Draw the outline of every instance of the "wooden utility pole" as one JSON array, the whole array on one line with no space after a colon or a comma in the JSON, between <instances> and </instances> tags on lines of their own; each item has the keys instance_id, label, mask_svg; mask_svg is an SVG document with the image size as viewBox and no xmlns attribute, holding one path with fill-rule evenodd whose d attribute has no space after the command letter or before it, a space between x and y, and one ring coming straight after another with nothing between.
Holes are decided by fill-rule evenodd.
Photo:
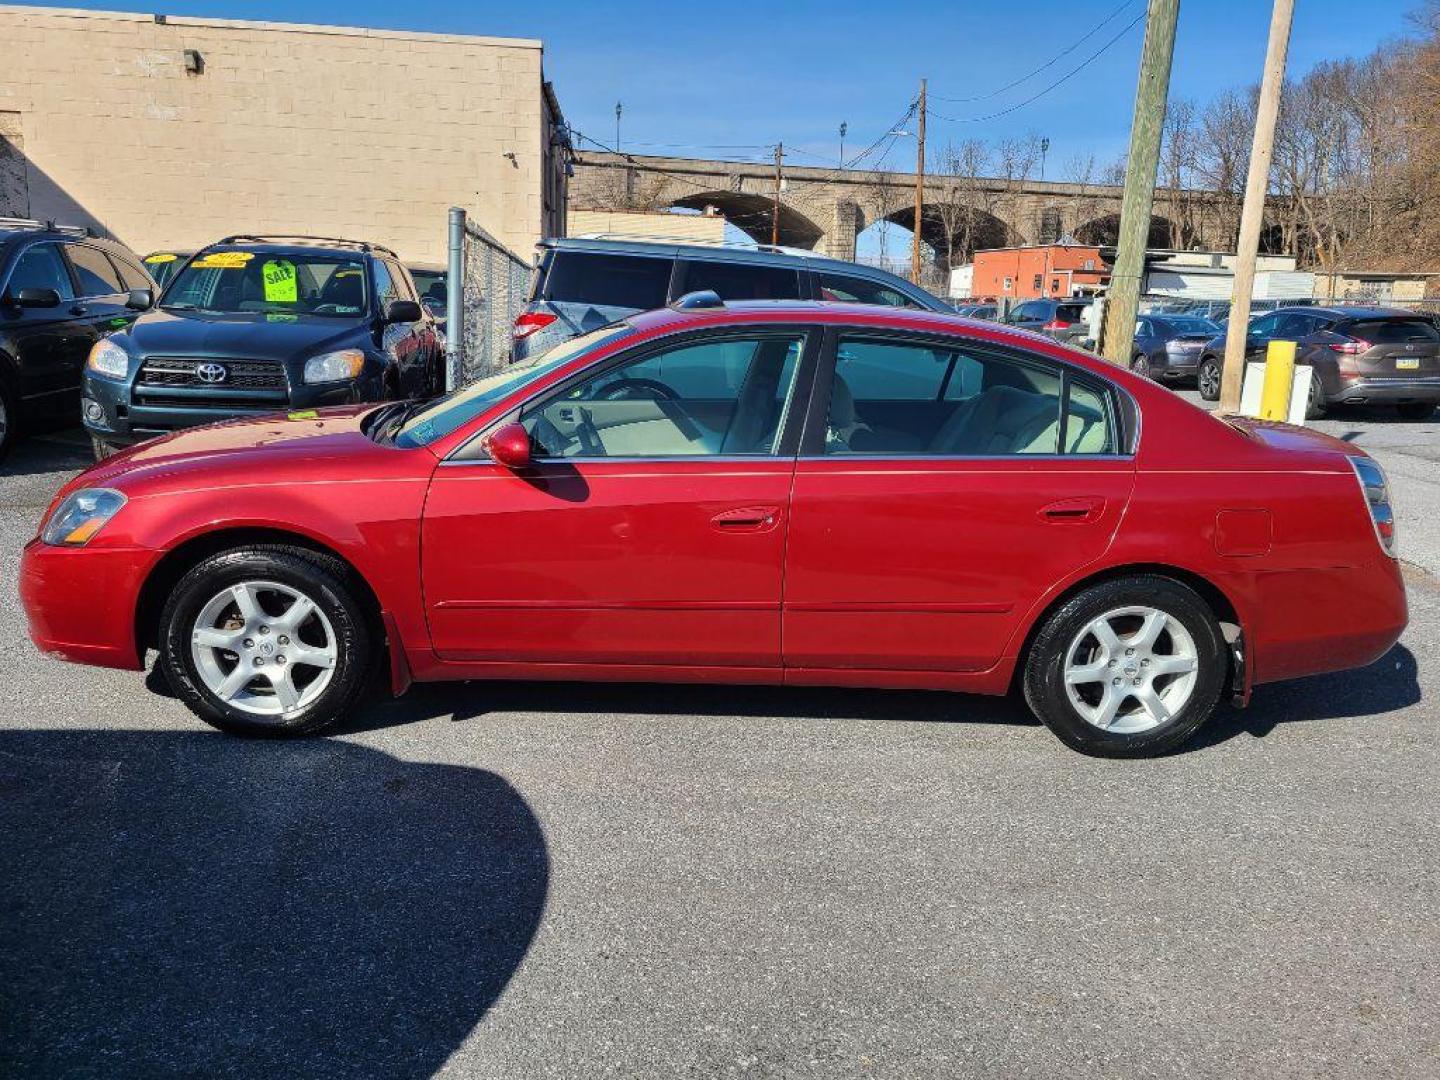
<instances>
[{"instance_id":1,"label":"wooden utility pole","mask_svg":"<svg viewBox=\"0 0 1440 1080\"><path fill-rule=\"evenodd\" d=\"M1152 214L1155 183L1165 117L1179 5L1179 0L1150 0L1129 147L1116 258L1104 307L1103 355L1114 363L1126 366L1130 365L1139 297Z\"/></svg>"},{"instance_id":2,"label":"wooden utility pole","mask_svg":"<svg viewBox=\"0 0 1440 1080\"><path fill-rule=\"evenodd\" d=\"M914 230L912 240L911 265L911 281L918 285L921 279L921 237L923 214L926 144L927 79L921 78L918 102L917 137L917 162L914 207Z\"/></svg>"},{"instance_id":3,"label":"wooden utility pole","mask_svg":"<svg viewBox=\"0 0 1440 1080\"><path fill-rule=\"evenodd\" d=\"M1256 122L1243 205L1221 383L1220 410L1228 412L1239 411L1243 383L1247 334L1260 232L1263 226L1264 204L1269 181L1275 130L1282 92L1295 0L1275 0L1257 110Z\"/></svg>"},{"instance_id":4,"label":"wooden utility pole","mask_svg":"<svg viewBox=\"0 0 1440 1080\"><path fill-rule=\"evenodd\" d=\"M772 231L771 244L778 247L780 233L779 229L782 182L782 172L783 142L776 145L774 160L774 189L772 211Z\"/></svg>"}]
</instances>

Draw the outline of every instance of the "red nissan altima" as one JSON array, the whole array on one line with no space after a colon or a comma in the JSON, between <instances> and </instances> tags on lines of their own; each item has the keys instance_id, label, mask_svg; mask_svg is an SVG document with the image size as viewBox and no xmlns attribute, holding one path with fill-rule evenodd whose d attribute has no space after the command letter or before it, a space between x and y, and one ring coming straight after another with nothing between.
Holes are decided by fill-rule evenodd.
<instances>
[{"instance_id":1,"label":"red nissan altima","mask_svg":"<svg viewBox=\"0 0 1440 1080\"><path fill-rule=\"evenodd\" d=\"M377 665L396 694L413 680L566 679L925 688L1024 696L1035 713L1070 747L1102 756L1151 756L1182 744L1225 698L1244 703L1255 684L1368 664L1393 646L1407 619L1388 492L1382 470L1358 448L1306 429L1210 416L1160 387L1050 340L995 324L908 310L806 303L724 305L705 293L591 333L427 405L390 404L271 416L171 434L100 462L61 489L24 554L21 588L34 640L43 651L86 663L139 670L152 647L172 688L202 720L234 733L315 733L354 708Z\"/></svg>"}]
</instances>

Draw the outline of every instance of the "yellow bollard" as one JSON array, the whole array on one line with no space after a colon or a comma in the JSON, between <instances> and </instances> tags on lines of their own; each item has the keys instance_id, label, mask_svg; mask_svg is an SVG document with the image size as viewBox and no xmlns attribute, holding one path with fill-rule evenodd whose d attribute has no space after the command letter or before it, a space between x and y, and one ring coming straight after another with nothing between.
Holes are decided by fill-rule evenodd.
<instances>
[{"instance_id":1,"label":"yellow bollard","mask_svg":"<svg viewBox=\"0 0 1440 1080\"><path fill-rule=\"evenodd\" d=\"M1288 421L1295 370L1296 343L1292 341L1271 340L1268 345L1259 413L1259 419L1281 421Z\"/></svg>"}]
</instances>

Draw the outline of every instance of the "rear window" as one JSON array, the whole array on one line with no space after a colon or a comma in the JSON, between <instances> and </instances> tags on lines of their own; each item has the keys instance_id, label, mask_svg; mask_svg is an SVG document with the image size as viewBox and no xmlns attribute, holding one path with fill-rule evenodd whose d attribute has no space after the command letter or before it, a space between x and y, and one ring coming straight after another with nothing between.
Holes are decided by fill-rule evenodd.
<instances>
[{"instance_id":1,"label":"rear window","mask_svg":"<svg viewBox=\"0 0 1440 1080\"><path fill-rule=\"evenodd\" d=\"M730 263L697 260L685 262L684 291L714 290L722 300L731 301L756 300L794 300L800 297L799 275L795 269L739 263Z\"/></svg>"},{"instance_id":2,"label":"rear window","mask_svg":"<svg viewBox=\"0 0 1440 1080\"><path fill-rule=\"evenodd\" d=\"M553 254L544 285L544 299L553 302L570 302L638 310L648 310L665 306L671 270L671 260L657 257L600 254L558 251Z\"/></svg>"},{"instance_id":3,"label":"rear window","mask_svg":"<svg viewBox=\"0 0 1440 1080\"><path fill-rule=\"evenodd\" d=\"M1440 339L1440 333L1429 319L1417 318L1402 318L1358 320L1345 326L1342 332L1375 344L1399 344L1415 341L1433 342Z\"/></svg>"},{"instance_id":4,"label":"rear window","mask_svg":"<svg viewBox=\"0 0 1440 1080\"><path fill-rule=\"evenodd\" d=\"M1065 304L1058 307L1056 313L1057 318L1064 321L1075 322L1083 321L1083 312L1086 305L1080 304Z\"/></svg>"}]
</instances>

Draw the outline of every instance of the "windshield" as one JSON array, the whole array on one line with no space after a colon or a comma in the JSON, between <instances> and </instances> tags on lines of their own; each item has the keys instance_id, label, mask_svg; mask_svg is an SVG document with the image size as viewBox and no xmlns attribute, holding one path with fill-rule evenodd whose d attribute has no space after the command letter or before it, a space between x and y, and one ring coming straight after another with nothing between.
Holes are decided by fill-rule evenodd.
<instances>
[{"instance_id":1,"label":"windshield","mask_svg":"<svg viewBox=\"0 0 1440 1080\"><path fill-rule=\"evenodd\" d=\"M166 289L161 307L168 310L197 310L212 313L241 313L303 315L353 319L366 313L368 292L363 261L353 257L304 253L269 253L248 251L212 251L201 254L182 269Z\"/></svg>"},{"instance_id":2,"label":"windshield","mask_svg":"<svg viewBox=\"0 0 1440 1080\"><path fill-rule=\"evenodd\" d=\"M583 352L609 343L634 332L628 324L618 323L605 326L580 337L563 342L535 357L480 379L461 390L438 399L406 422L395 436L395 444L405 447L424 446L455 430L482 413L486 408L529 383L542 377Z\"/></svg>"}]
</instances>

